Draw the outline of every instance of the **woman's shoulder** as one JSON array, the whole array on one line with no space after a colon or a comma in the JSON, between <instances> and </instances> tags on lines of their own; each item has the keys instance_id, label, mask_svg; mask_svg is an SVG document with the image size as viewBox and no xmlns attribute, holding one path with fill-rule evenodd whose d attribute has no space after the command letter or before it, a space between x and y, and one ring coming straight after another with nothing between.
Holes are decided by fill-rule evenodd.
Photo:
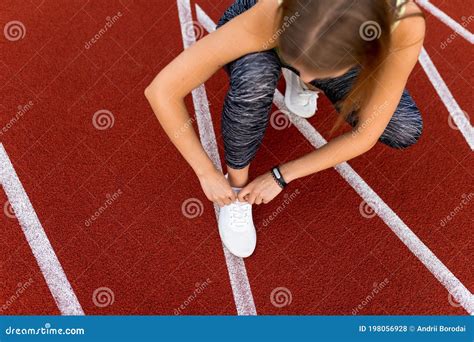
<instances>
[{"instance_id":1,"label":"woman's shoulder","mask_svg":"<svg viewBox=\"0 0 474 342\"><path fill-rule=\"evenodd\" d=\"M426 25L425 19L422 11L418 5L414 1L410 1L405 5L406 7L401 19L400 18L399 23L392 33L392 41L395 48L409 45L417 43L417 42L422 43L425 35Z\"/></svg>"},{"instance_id":2,"label":"woman's shoulder","mask_svg":"<svg viewBox=\"0 0 474 342\"><path fill-rule=\"evenodd\" d=\"M279 0L258 0L256 4L250 9L246 27L248 32L252 34L253 38L258 40L267 47L271 48L275 45L272 39L280 24Z\"/></svg>"},{"instance_id":3,"label":"woman's shoulder","mask_svg":"<svg viewBox=\"0 0 474 342\"><path fill-rule=\"evenodd\" d=\"M275 10L280 6L281 2L280 0L257 0L257 5L263 6L267 9L275 9Z\"/></svg>"}]
</instances>

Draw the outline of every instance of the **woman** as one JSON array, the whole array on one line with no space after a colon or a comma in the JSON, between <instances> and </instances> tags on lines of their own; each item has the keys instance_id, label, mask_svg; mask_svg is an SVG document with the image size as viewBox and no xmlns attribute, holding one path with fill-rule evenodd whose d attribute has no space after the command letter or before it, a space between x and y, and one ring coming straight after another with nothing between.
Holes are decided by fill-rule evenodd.
<instances>
[{"instance_id":1,"label":"woman","mask_svg":"<svg viewBox=\"0 0 474 342\"><path fill-rule=\"evenodd\" d=\"M252 254L256 245L256 234L250 207L254 204L267 203L277 196L289 182L331 167L365 153L379 141L395 148L406 148L418 140L422 130L422 121L419 111L405 88L407 80L418 58L425 32L424 18L418 6L411 1L397 0L261 0L236 0L220 20L216 31L210 34L182 53L163 69L146 89L145 94L161 124L171 140L195 172L207 198L220 206L219 231L224 244L235 256L246 257ZM283 66L286 83L285 103L295 114L307 117L313 114L316 107L317 91L321 91L333 102L340 115L335 127L344 119L352 125L352 130L331 140L323 147L297 159L276 167L250 182L248 178L249 166L260 145L268 122L273 96ZM217 170L205 152L194 130L187 130L178 137L173 133L188 125L190 119L182 99L193 89L204 82L222 66L230 76L230 87L224 103L222 124L227 170L226 176Z\"/></svg>"}]
</instances>

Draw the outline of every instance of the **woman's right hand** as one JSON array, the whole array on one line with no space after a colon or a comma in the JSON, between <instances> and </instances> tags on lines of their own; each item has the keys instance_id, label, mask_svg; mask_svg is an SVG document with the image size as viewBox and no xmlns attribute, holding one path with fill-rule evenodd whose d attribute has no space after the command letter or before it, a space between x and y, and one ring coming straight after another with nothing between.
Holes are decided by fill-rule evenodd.
<instances>
[{"instance_id":1,"label":"woman's right hand","mask_svg":"<svg viewBox=\"0 0 474 342\"><path fill-rule=\"evenodd\" d=\"M198 177L202 188L207 198L211 201L217 204L221 207L232 203L237 200L237 195L232 189L228 181L225 177L222 172L216 169L214 169Z\"/></svg>"}]
</instances>

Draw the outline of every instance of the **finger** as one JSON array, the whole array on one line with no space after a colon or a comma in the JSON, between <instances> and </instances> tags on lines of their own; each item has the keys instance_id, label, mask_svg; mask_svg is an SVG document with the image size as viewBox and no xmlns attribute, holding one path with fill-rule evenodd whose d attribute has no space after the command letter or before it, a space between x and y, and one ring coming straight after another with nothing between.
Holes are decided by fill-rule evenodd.
<instances>
[{"instance_id":1,"label":"finger","mask_svg":"<svg viewBox=\"0 0 474 342\"><path fill-rule=\"evenodd\" d=\"M226 197L222 199L222 202L226 205L228 205L232 203L232 201L230 197Z\"/></svg>"},{"instance_id":2,"label":"finger","mask_svg":"<svg viewBox=\"0 0 474 342\"><path fill-rule=\"evenodd\" d=\"M247 195L241 196L243 198L239 198L239 201L242 202L248 202L249 196L249 194L245 194Z\"/></svg>"},{"instance_id":3,"label":"finger","mask_svg":"<svg viewBox=\"0 0 474 342\"><path fill-rule=\"evenodd\" d=\"M259 197L258 195L255 201L255 204L260 205L262 202L262 198L259 194Z\"/></svg>"},{"instance_id":4,"label":"finger","mask_svg":"<svg viewBox=\"0 0 474 342\"><path fill-rule=\"evenodd\" d=\"M257 193L253 192L252 192L250 193L249 193L247 201L248 203L253 204L255 203L257 197Z\"/></svg>"},{"instance_id":5,"label":"finger","mask_svg":"<svg viewBox=\"0 0 474 342\"><path fill-rule=\"evenodd\" d=\"M237 199L237 195L232 189L228 196L232 202L236 201Z\"/></svg>"},{"instance_id":6,"label":"finger","mask_svg":"<svg viewBox=\"0 0 474 342\"><path fill-rule=\"evenodd\" d=\"M246 201L246 196L250 193L250 189L246 187L244 188L238 193L238 197L239 201L244 202Z\"/></svg>"},{"instance_id":7,"label":"finger","mask_svg":"<svg viewBox=\"0 0 474 342\"><path fill-rule=\"evenodd\" d=\"M220 207L222 208L224 205L224 203L220 200L216 200L216 204Z\"/></svg>"}]
</instances>

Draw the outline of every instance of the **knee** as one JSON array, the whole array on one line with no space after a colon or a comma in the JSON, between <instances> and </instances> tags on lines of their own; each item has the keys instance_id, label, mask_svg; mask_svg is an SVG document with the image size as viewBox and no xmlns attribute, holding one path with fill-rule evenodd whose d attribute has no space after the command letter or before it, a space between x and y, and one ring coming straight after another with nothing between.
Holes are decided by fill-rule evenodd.
<instances>
[{"instance_id":1,"label":"knee","mask_svg":"<svg viewBox=\"0 0 474 342\"><path fill-rule=\"evenodd\" d=\"M417 143L421 136L423 131L423 120L419 109L407 89L405 89L400 100L400 102L397 108L380 140L384 143L393 148L400 149L405 149Z\"/></svg>"},{"instance_id":2,"label":"knee","mask_svg":"<svg viewBox=\"0 0 474 342\"><path fill-rule=\"evenodd\" d=\"M237 101L242 104L251 102L253 106L264 106L271 102L274 94L281 71L279 64L271 52L267 52L253 53L245 56L234 62L230 67L230 88L228 94L229 100Z\"/></svg>"},{"instance_id":3,"label":"knee","mask_svg":"<svg viewBox=\"0 0 474 342\"><path fill-rule=\"evenodd\" d=\"M419 140L422 134L423 130L423 122L420 115L417 120L409 122L410 123L400 124L396 131L396 135L386 136L382 136L381 141L391 147L397 149L405 149L416 144Z\"/></svg>"}]
</instances>

